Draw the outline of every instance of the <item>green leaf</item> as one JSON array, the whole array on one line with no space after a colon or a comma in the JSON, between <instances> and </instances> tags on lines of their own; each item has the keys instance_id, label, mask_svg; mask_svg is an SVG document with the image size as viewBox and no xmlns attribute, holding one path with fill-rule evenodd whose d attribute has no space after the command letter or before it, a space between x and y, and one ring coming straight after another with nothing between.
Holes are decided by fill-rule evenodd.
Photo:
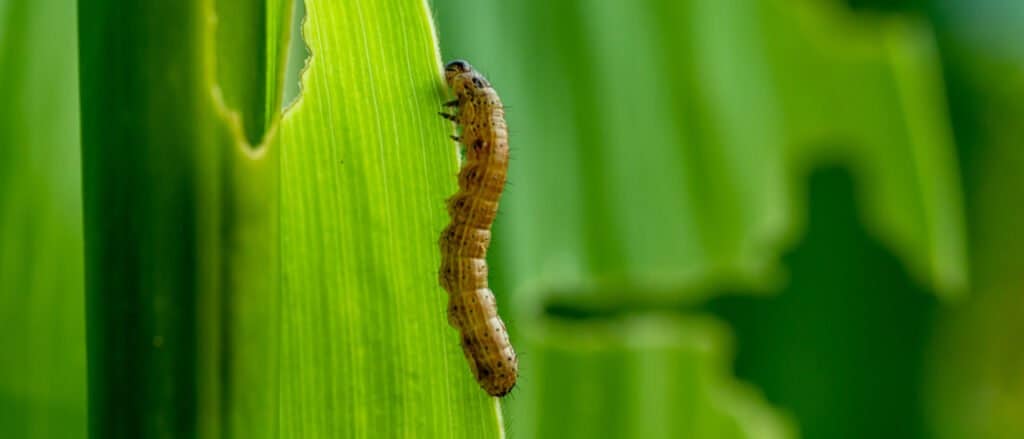
<instances>
[{"instance_id":1,"label":"green leaf","mask_svg":"<svg viewBox=\"0 0 1024 439\"><path fill-rule=\"evenodd\" d=\"M83 438L86 432L86 369L79 152L78 94L74 2L69 0L19 1L0 1L0 107L0 352L0 436L15 438Z\"/></svg>"},{"instance_id":2,"label":"green leaf","mask_svg":"<svg viewBox=\"0 0 1024 439\"><path fill-rule=\"evenodd\" d=\"M445 99L430 14L424 2L403 0L334 2L308 0L304 34L312 56L303 77L303 93L281 125L282 191L283 320L281 381L282 435L298 437L498 437L502 432L498 404L476 385L459 348L457 332L446 324L446 294L437 284L439 253L435 240L447 222L444 199L455 191L457 159L451 125L436 115Z\"/></svg>"},{"instance_id":3,"label":"green leaf","mask_svg":"<svg viewBox=\"0 0 1024 439\"><path fill-rule=\"evenodd\" d=\"M708 317L683 317L667 312L638 316L624 316L598 320L547 319L523 331L532 370L543 373L524 374L519 398L524 401L540 401L543 406L533 409L517 406L514 415L516 434L531 437L680 437L717 438L740 437L782 438L794 436L794 428L769 408L752 389L738 384L726 374L731 358L731 344L724 325Z\"/></svg>"},{"instance_id":4,"label":"green leaf","mask_svg":"<svg viewBox=\"0 0 1024 439\"><path fill-rule=\"evenodd\" d=\"M862 220L873 234L901 258L915 278L945 300L963 297L968 286L963 206L956 155L938 56L931 27L908 18L890 20L855 17L851 12L825 6L790 7L783 2L765 1L761 22L772 81L763 84L774 89L781 104L771 110L783 114L790 174L799 178L821 163L840 163L851 169L859 188L859 202L864 212Z\"/></svg>"},{"instance_id":5,"label":"green leaf","mask_svg":"<svg viewBox=\"0 0 1024 439\"><path fill-rule=\"evenodd\" d=\"M263 102L272 87L280 94L280 83L265 65L283 65L283 60L267 63L268 41L281 41L283 37L256 31L267 26L262 4L244 1L149 3L109 0L79 5L79 29L87 315L89 331L89 401L90 435L100 437L268 436L276 433L279 272L278 257L278 160L272 137L262 145L251 146L246 137L263 138L263 109L280 101ZM270 118L270 133L279 116L276 112Z\"/></svg>"}]
</instances>

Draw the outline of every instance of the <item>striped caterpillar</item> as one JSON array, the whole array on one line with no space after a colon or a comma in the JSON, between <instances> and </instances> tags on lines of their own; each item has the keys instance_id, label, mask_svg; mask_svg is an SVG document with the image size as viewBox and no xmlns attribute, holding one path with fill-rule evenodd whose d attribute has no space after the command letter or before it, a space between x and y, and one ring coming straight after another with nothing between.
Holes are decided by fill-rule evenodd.
<instances>
[{"instance_id":1,"label":"striped caterpillar","mask_svg":"<svg viewBox=\"0 0 1024 439\"><path fill-rule=\"evenodd\" d=\"M449 293L448 318L450 325L460 330L462 348L478 383L491 396L504 396L514 387L517 378L518 359L510 343L504 323L498 315L495 297L488 287L486 253L491 237L490 228L497 212L499 199L506 181L509 154L506 125L501 101L490 84L465 61L455 60L445 66L446 82L456 95L456 99L444 105L457 108L457 114L439 113L447 119L456 122L461 128L460 136L452 136L465 147L465 158L458 176L459 191L446 201L451 222L441 235L439 242L442 258L439 274L440 285Z\"/></svg>"}]
</instances>

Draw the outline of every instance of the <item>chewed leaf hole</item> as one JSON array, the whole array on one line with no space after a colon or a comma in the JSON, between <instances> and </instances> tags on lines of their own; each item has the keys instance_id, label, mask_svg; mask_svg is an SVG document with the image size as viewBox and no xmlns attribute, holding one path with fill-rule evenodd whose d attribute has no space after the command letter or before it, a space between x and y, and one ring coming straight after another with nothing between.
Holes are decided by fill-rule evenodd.
<instances>
[{"instance_id":1,"label":"chewed leaf hole","mask_svg":"<svg viewBox=\"0 0 1024 439\"><path fill-rule=\"evenodd\" d=\"M305 0L296 0L294 13L291 25L291 33L285 77L284 95L282 101L284 109L290 106L301 96L301 75L311 55L309 48L303 36L302 27L306 17Z\"/></svg>"}]
</instances>

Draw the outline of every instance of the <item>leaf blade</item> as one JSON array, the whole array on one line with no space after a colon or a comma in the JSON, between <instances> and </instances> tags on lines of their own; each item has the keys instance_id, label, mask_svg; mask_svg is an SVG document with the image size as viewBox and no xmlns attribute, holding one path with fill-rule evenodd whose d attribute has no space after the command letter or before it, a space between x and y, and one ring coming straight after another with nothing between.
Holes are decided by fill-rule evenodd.
<instances>
[{"instance_id":1,"label":"leaf blade","mask_svg":"<svg viewBox=\"0 0 1024 439\"><path fill-rule=\"evenodd\" d=\"M446 221L443 199L455 190L456 159L454 145L447 138L452 128L435 115L443 101L436 44L425 3L412 1L308 2L305 35L312 57L303 78L303 94L282 121L282 223L284 267L284 307L297 312L285 315L282 433L298 435L417 437L493 437L502 434L497 404L476 386L459 350L456 333L445 322L445 294L437 284L436 273L439 258L436 240ZM329 335L322 343L315 338L318 334Z\"/></svg>"}]
</instances>

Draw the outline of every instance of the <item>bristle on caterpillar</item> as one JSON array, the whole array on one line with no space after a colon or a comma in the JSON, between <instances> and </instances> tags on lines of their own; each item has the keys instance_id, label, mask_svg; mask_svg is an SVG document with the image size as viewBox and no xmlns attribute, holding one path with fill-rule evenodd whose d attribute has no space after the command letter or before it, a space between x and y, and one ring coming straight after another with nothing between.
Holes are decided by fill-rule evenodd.
<instances>
[{"instance_id":1,"label":"bristle on caterpillar","mask_svg":"<svg viewBox=\"0 0 1024 439\"><path fill-rule=\"evenodd\" d=\"M510 343L506 328L498 313L493 292L488 288L486 254L491 238L490 228L497 213L498 203L506 182L508 163L508 134L501 101L486 79L463 60L455 60L445 66L445 80L457 99L443 105L456 108L456 114L440 113L442 117L457 123L461 133L452 137L464 146L465 156L458 178L459 191L446 201L452 221L441 235L439 242L442 258L438 281L449 294L448 320L461 333L463 350L478 383L491 396L504 396L515 386L518 372L518 359Z\"/></svg>"}]
</instances>

